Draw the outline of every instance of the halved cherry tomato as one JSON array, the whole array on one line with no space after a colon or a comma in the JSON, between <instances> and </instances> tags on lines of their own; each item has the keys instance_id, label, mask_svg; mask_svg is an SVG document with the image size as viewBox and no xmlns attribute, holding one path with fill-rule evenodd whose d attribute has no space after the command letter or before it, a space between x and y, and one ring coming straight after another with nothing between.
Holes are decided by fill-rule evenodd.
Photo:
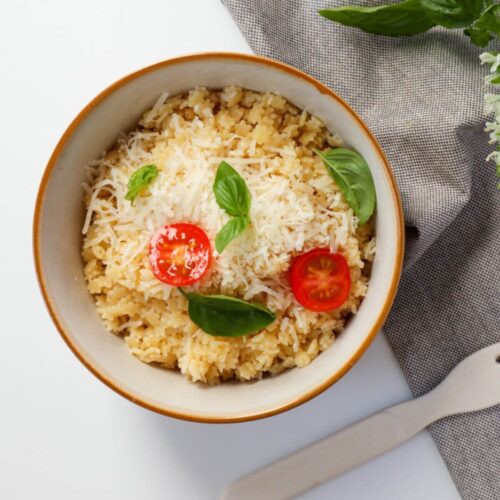
<instances>
[{"instance_id":1,"label":"halved cherry tomato","mask_svg":"<svg viewBox=\"0 0 500 500\"><path fill-rule=\"evenodd\" d=\"M177 223L164 226L153 235L149 245L149 258L152 271L156 278L165 283L174 286L181 286L190 285L200 280L206 272L209 266L211 258L211 246L207 235L201 228L193 224L185 223Z\"/></svg>"},{"instance_id":2,"label":"halved cherry tomato","mask_svg":"<svg viewBox=\"0 0 500 500\"><path fill-rule=\"evenodd\" d=\"M345 258L340 253L333 253L327 248L316 248L293 258L290 270L290 278L292 290L298 302L307 309L318 312L330 311L342 305L348 299L350 288L350 275L348 265Z\"/></svg>"}]
</instances>

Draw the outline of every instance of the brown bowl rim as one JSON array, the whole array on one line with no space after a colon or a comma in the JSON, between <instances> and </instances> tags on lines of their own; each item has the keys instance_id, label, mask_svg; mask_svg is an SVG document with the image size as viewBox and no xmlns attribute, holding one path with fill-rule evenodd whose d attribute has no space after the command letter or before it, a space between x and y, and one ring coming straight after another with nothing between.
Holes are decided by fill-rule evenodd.
<instances>
[{"instance_id":1,"label":"brown bowl rim","mask_svg":"<svg viewBox=\"0 0 500 500\"><path fill-rule=\"evenodd\" d=\"M63 133L50 157L42 177L38 191L34 210L33 229L33 251L37 278L47 309L56 328L72 352L89 371L111 389L134 403L157 413L179 419L203 423L234 423L254 420L278 414L305 403L330 387L349 371L369 346L382 326L389 312L395 297L402 269L404 249L404 222L400 194L393 174L386 157L376 139L361 119L341 97L313 77L287 64L262 56L228 52L205 52L176 57L153 64L131 73L108 86L87 104L78 114ZM59 319L57 309L50 299L41 261L40 238L40 220L47 184L61 152L80 123L103 101L116 90L137 78L161 68L187 62L212 59L239 60L273 67L299 78L314 86L321 92L334 99L349 112L360 126L376 152L383 165L390 184L392 194L397 210L398 247L394 264L390 290L376 320L365 339L351 358L338 370L317 386L293 400L269 410L225 417L215 416L205 416L193 413L176 411L152 404L128 392L101 373L99 367L93 365L78 349Z\"/></svg>"}]
</instances>

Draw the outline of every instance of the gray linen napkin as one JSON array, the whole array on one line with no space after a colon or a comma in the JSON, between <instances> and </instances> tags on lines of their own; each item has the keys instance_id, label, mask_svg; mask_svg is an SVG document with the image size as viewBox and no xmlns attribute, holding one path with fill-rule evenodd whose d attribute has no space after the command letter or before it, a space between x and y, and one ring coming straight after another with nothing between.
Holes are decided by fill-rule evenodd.
<instances>
[{"instance_id":1,"label":"gray linen napkin","mask_svg":"<svg viewBox=\"0 0 500 500\"><path fill-rule=\"evenodd\" d=\"M374 36L327 21L317 14L317 9L352 3L345 0L314 1L298 0L223 0L255 52L293 65L316 77L346 99L368 124L382 145L395 172L402 196L407 227L407 250L405 270L395 305L385 327L385 331L415 396L421 395L439 383L456 363L479 348L500 341L500 192L497 188L493 164L486 164L485 158L491 149L484 131L483 96L483 78L487 68L481 69L478 58L479 53L459 31L453 32L438 28L417 37L396 39ZM432 426L431 432L463 498L500 500L500 412L498 408L447 419ZM351 0L359 5L364 0Z\"/></svg>"}]
</instances>

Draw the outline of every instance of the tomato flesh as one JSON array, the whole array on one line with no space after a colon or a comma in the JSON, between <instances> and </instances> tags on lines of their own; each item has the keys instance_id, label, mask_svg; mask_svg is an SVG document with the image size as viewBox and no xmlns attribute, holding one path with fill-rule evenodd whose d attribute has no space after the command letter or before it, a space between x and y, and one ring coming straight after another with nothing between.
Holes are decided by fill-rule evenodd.
<instances>
[{"instance_id":1,"label":"tomato flesh","mask_svg":"<svg viewBox=\"0 0 500 500\"><path fill-rule=\"evenodd\" d=\"M318 312L330 311L339 307L347 300L350 290L350 274L346 259L340 253L333 253L327 248L316 248L294 258L290 270L290 278L292 290L297 301L306 309Z\"/></svg>"},{"instance_id":2,"label":"tomato flesh","mask_svg":"<svg viewBox=\"0 0 500 500\"><path fill-rule=\"evenodd\" d=\"M152 237L149 246L149 260L153 273L158 280L173 286L181 286L190 285L200 280L207 272L211 259L211 246L207 235L201 228L193 224L185 223L176 223L161 227Z\"/></svg>"}]
</instances>

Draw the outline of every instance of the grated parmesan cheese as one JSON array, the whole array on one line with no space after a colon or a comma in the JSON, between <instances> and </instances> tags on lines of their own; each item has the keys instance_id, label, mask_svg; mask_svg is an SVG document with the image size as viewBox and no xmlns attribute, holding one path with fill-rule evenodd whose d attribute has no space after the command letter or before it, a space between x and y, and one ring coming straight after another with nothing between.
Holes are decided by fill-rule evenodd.
<instances>
[{"instance_id":1,"label":"grated parmesan cheese","mask_svg":"<svg viewBox=\"0 0 500 500\"><path fill-rule=\"evenodd\" d=\"M335 334L342 330L346 317L356 311L366 291L368 280L364 263L373 259L375 244L371 224L361 227L321 162L312 152L313 148L325 149L331 145L340 145L339 138L329 133L321 121L296 108L280 96L246 91L235 86L219 91L197 89L180 96L161 95L151 110L145 113L138 129L126 136L119 137L115 148L87 166L87 181L83 187L87 211L82 231L84 235L82 254L86 263L85 274L98 309L108 329L123 336L132 353L145 362L156 362L167 368L178 368L192 380L214 383L230 378L248 380L298 365L304 366L332 343ZM151 272L148 260L148 243L155 230L166 224L185 221L201 226L212 241L229 218L218 206L213 195L213 183L218 164L224 160L231 164L244 178L251 193L250 227L220 255L215 254L214 263L205 278L192 288L203 293L221 293L263 303L278 314L278 320L252 338L229 339L212 337L199 330L187 317L185 299L173 288L158 281ZM315 247L327 247L343 253L351 269L352 294L343 307L330 314L307 311L295 301L286 276L292 256ZM156 164L160 174L132 204L125 199L128 180L135 170L145 164Z\"/></svg>"}]
</instances>

